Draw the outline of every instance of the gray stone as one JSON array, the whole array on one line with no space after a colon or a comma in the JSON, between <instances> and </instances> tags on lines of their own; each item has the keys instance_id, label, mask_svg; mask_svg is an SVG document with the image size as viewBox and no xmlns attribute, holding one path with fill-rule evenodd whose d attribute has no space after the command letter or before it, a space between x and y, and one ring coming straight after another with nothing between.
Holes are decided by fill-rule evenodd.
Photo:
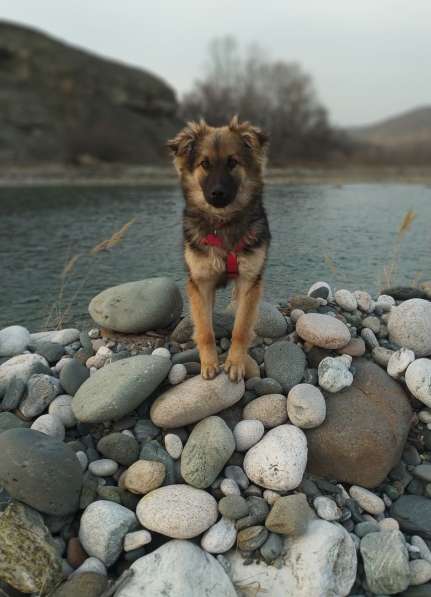
<instances>
[{"instance_id":1,"label":"gray stone","mask_svg":"<svg viewBox=\"0 0 431 597\"><path fill-rule=\"evenodd\" d=\"M267 428L272 428L281 425L287 421L286 397L281 394L268 394L257 398L248 403L243 410L242 417L245 420L255 420L259 421Z\"/></svg>"},{"instance_id":2,"label":"gray stone","mask_svg":"<svg viewBox=\"0 0 431 597\"><path fill-rule=\"evenodd\" d=\"M189 379L177 386L172 387L156 399L151 408L150 414L152 422L159 427L174 428L194 423L228 408L240 400L244 393L244 382L235 383L231 382L225 373L221 373L212 380L206 380L199 376Z\"/></svg>"},{"instance_id":3,"label":"gray stone","mask_svg":"<svg viewBox=\"0 0 431 597\"><path fill-rule=\"evenodd\" d=\"M170 361L161 357L146 355L141 355L121 360L105 366L89 378L79 389L74 397L72 405L75 416L81 422L93 423L111 420L118 420L135 409L154 391L167 375L170 367Z\"/></svg>"},{"instance_id":4,"label":"gray stone","mask_svg":"<svg viewBox=\"0 0 431 597\"><path fill-rule=\"evenodd\" d=\"M213 482L221 471L235 450L235 441L232 432L221 417L212 416L203 420L195 426L187 441L182 452L181 459L181 474L183 478L188 484L201 489L209 487Z\"/></svg>"},{"instance_id":5,"label":"gray stone","mask_svg":"<svg viewBox=\"0 0 431 597\"><path fill-rule=\"evenodd\" d=\"M58 418L66 428L70 428L75 426L77 422L72 409L72 397L68 395L64 394L56 397L50 404L48 410L49 414L54 416Z\"/></svg>"},{"instance_id":6,"label":"gray stone","mask_svg":"<svg viewBox=\"0 0 431 597\"><path fill-rule=\"evenodd\" d=\"M254 328L257 335L263 337L276 338L284 335L287 330L287 324L284 316L276 307L269 303L263 301L260 302L257 320Z\"/></svg>"},{"instance_id":7,"label":"gray stone","mask_svg":"<svg viewBox=\"0 0 431 597\"><path fill-rule=\"evenodd\" d=\"M177 353L172 356L172 365L178 364L182 364L192 362L200 363L200 359L199 352L197 348L185 350Z\"/></svg>"},{"instance_id":8,"label":"gray stone","mask_svg":"<svg viewBox=\"0 0 431 597\"><path fill-rule=\"evenodd\" d=\"M79 503L79 497L82 484L82 472L81 467L73 451L60 441L36 431L28 429L12 429L0 434L0 452L3 456L0 460L0 483L12 497L25 503L44 513L58 515L64 515L69 514L77 510Z\"/></svg>"},{"instance_id":9,"label":"gray stone","mask_svg":"<svg viewBox=\"0 0 431 597\"><path fill-rule=\"evenodd\" d=\"M335 292L335 300L338 305L344 310L349 312L357 310L357 301L355 296L349 291L345 289L340 289Z\"/></svg>"},{"instance_id":10,"label":"gray stone","mask_svg":"<svg viewBox=\"0 0 431 597\"><path fill-rule=\"evenodd\" d=\"M10 429L21 428L29 427L29 423L27 423L12 413L7 412L0 413L0 434Z\"/></svg>"},{"instance_id":11,"label":"gray stone","mask_svg":"<svg viewBox=\"0 0 431 597\"><path fill-rule=\"evenodd\" d=\"M284 391L287 392L294 386L302 381L306 365L306 359L303 350L297 345L291 342L280 341L273 344L266 350L264 360L266 374L280 383Z\"/></svg>"},{"instance_id":12,"label":"gray stone","mask_svg":"<svg viewBox=\"0 0 431 597\"><path fill-rule=\"evenodd\" d=\"M236 526L237 530L241 530L255 525L260 525L264 523L269 513L269 507L265 499L261 497L255 496L248 496L247 501L249 508L249 512L247 516L241 518L236 521Z\"/></svg>"},{"instance_id":13,"label":"gray stone","mask_svg":"<svg viewBox=\"0 0 431 597\"><path fill-rule=\"evenodd\" d=\"M356 524L354 528L355 534L360 538L365 537L367 534L379 532L381 530L379 525L377 522L365 521Z\"/></svg>"},{"instance_id":14,"label":"gray stone","mask_svg":"<svg viewBox=\"0 0 431 597\"><path fill-rule=\"evenodd\" d=\"M176 385L182 382L186 379L187 375L187 370L184 364L178 363L173 365L169 372L168 379L172 385Z\"/></svg>"},{"instance_id":15,"label":"gray stone","mask_svg":"<svg viewBox=\"0 0 431 597\"><path fill-rule=\"evenodd\" d=\"M90 377L90 371L75 358L67 360L60 372L60 382L67 394L74 396L83 383Z\"/></svg>"},{"instance_id":16,"label":"gray stone","mask_svg":"<svg viewBox=\"0 0 431 597\"><path fill-rule=\"evenodd\" d=\"M139 443L132 437L123 433L115 432L102 437L97 444L98 451L105 457L113 460L124 466L129 466L137 460L139 455Z\"/></svg>"},{"instance_id":17,"label":"gray stone","mask_svg":"<svg viewBox=\"0 0 431 597\"><path fill-rule=\"evenodd\" d=\"M27 329L21 326L15 325L4 328L0 331L0 357L12 357L20 354L24 352L30 344L31 340L30 334Z\"/></svg>"},{"instance_id":18,"label":"gray stone","mask_svg":"<svg viewBox=\"0 0 431 597\"><path fill-rule=\"evenodd\" d=\"M233 432L236 445L236 450L240 452L245 452L259 441L264 434L264 426L262 422L257 420L242 420L235 425Z\"/></svg>"},{"instance_id":19,"label":"gray stone","mask_svg":"<svg viewBox=\"0 0 431 597\"><path fill-rule=\"evenodd\" d=\"M13 357L0 365L0 396L4 395L9 384L14 378L27 384L28 379L34 374L41 373L52 374L47 361L42 356L34 354L24 354Z\"/></svg>"},{"instance_id":20,"label":"gray stone","mask_svg":"<svg viewBox=\"0 0 431 597\"><path fill-rule=\"evenodd\" d=\"M218 508L221 514L225 517L234 520L238 519L243 518L248 515L249 511L249 505L246 499L239 495L232 495L234 494L223 497L218 504Z\"/></svg>"},{"instance_id":21,"label":"gray stone","mask_svg":"<svg viewBox=\"0 0 431 597\"><path fill-rule=\"evenodd\" d=\"M431 302L423 299L410 299L395 307L392 307L389 318L388 325L390 340L402 347L411 349L417 357L422 357L431 355Z\"/></svg>"},{"instance_id":22,"label":"gray stone","mask_svg":"<svg viewBox=\"0 0 431 597\"><path fill-rule=\"evenodd\" d=\"M175 463L171 456L167 452L156 440L152 440L143 444L140 454L140 459L159 462L165 466L166 474L164 483L167 485L173 484L177 482L177 476Z\"/></svg>"},{"instance_id":23,"label":"gray stone","mask_svg":"<svg viewBox=\"0 0 431 597\"><path fill-rule=\"evenodd\" d=\"M65 329L44 332L40 332L31 334L31 338L32 342L37 344L37 342L42 341L48 341L58 343L63 346L67 346L79 340L80 332L79 330L72 328Z\"/></svg>"},{"instance_id":24,"label":"gray stone","mask_svg":"<svg viewBox=\"0 0 431 597\"><path fill-rule=\"evenodd\" d=\"M278 534L274 533L269 533L268 537L265 542L260 548L260 553L261 555L267 563L273 562L281 553L283 547L283 543L282 539Z\"/></svg>"},{"instance_id":25,"label":"gray stone","mask_svg":"<svg viewBox=\"0 0 431 597\"><path fill-rule=\"evenodd\" d=\"M15 410L18 406L25 391L26 387L25 382L20 379L13 378L10 382L7 388L6 392L0 405L0 409L3 411L10 411Z\"/></svg>"},{"instance_id":26,"label":"gray stone","mask_svg":"<svg viewBox=\"0 0 431 597\"><path fill-rule=\"evenodd\" d=\"M44 357L50 364L57 363L65 353L64 347L60 344L55 342L51 342L46 340L41 340L33 344L35 345L33 347L36 353Z\"/></svg>"},{"instance_id":27,"label":"gray stone","mask_svg":"<svg viewBox=\"0 0 431 597\"><path fill-rule=\"evenodd\" d=\"M421 402L431 408L431 359L421 358L416 360L408 366L405 376L406 385L412 394Z\"/></svg>"},{"instance_id":28,"label":"gray stone","mask_svg":"<svg viewBox=\"0 0 431 597\"><path fill-rule=\"evenodd\" d=\"M106 577L94 572L82 572L78 574L74 574L63 584L56 590L52 597L99 597L105 589L107 585L107 581Z\"/></svg>"},{"instance_id":29,"label":"gray stone","mask_svg":"<svg viewBox=\"0 0 431 597\"><path fill-rule=\"evenodd\" d=\"M161 433L160 429L153 424L151 420L147 419L139 419L134 427L133 432L138 442L143 443L149 440L156 438Z\"/></svg>"},{"instance_id":30,"label":"gray stone","mask_svg":"<svg viewBox=\"0 0 431 597\"><path fill-rule=\"evenodd\" d=\"M431 540L431 500L425 496L403 495L394 502L390 509L390 515L399 522L401 530L409 534L415 534L420 536L427 540Z\"/></svg>"},{"instance_id":31,"label":"gray stone","mask_svg":"<svg viewBox=\"0 0 431 597\"><path fill-rule=\"evenodd\" d=\"M315 518L315 514L309 505L306 496L302 493L291 495L277 498L265 522L266 527L271 531L275 533L291 536L297 536L302 534L306 531L307 527L311 520Z\"/></svg>"},{"instance_id":32,"label":"gray stone","mask_svg":"<svg viewBox=\"0 0 431 597\"><path fill-rule=\"evenodd\" d=\"M431 482L431 464L427 463L426 463L418 465L414 468L412 472L414 476L422 480L427 482Z\"/></svg>"},{"instance_id":33,"label":"gray stone","mask_svg":"<svg viewBox=\"0 0 431 597\"><path fill-rule=\"evenodd\" d=\"M252 378L256 380L253 385L253 388L246 388L251 389L259 396L270 394L278 394L282 393L283 389L280 383L276 380L269 377L260 379L258 378Z\"/></svg>"},{"instance_id":34,"label":"gray stone","mask_svg":"<svg viewBox=\"0 0 431 597\"><path fill-rule=\"evenodd\" d=\"M234 480L241 489L245 490L249 485L249 481L246 475L241 467L237 465L230 465L225 468L224 475L225 473L226 478Z\"/></svg>"},{"instance_id":35,"label":"gray stone","mask_svg":"<svg viewBox=\"0 0 431 597\"><path fill-rule=\"evenodd\" d=\"M100 459L90 462L88 467L90 472L94 475L98 477L104 477L113 476L117 472L118 468L118 463L110 459Z\"/></svg>"},{"instance_id":36,"label":"gray stone","mask_svg":"<svg viewBox=\"0 0 431 597\"><path fill-rule=\"evenodd\" d=\"M408 587L410 574L408 553L404 537L400 531L396 530L367 534L361 541L360 550L364 563L365 572L368 586L373 593L394 594L404 591Z\"/></svg>"},{"instance_id":37,"label":"gray stone","mask_svg":"<svg viewBox=\"0 0 431 597\"><path fill-rule=\"evenodd\" d=\"M227 518L222 517L222 518L204 533L201 540L201 547L206 551L210 553L217 554L224 553L231 549L235 543L237 534L234 522Z\"/></svg>"},{"instance_id":38,"label":"gray stone","mask_svg":"<svg viewBox=\"0 0 431 597\"><path fill-rule=\"evenodd\" d=\"M290 390L287 399L287 411L290 421L295 425L301 428L313 428L322 424L326 416L326 405L325 400L320 390L312 385L303 383L295 386Z\"/></svg>"},{"instance_id":39,"label":"gray stone","mask_svg":"<svg viewBox=\"0 0 431 597\"><path fill-rule=\"evenodd\" d=\"M65 437L65 429L63 424L60 419L56 417L49 414L44 414L35 419L31 426L31 429L45 434L49 436L57 439L63 441Z\"/></svg>"},{"instance_id":40,"label":"gray stone","mask_svg":"<svg viewBox=\"0 0 431 597\"><path fill-rule=\"evenodd\" d=\"M327 496L317 496L313 501L313 505L319 517L325 520L330 521L335 521L340 519L342 515L341 511L334 500L333 500Z\"/></svg>"},{"instance_id":41,"label":"gray stone","mask_svg":"<svg viewBox=\"0 0 431 597\"><path fill-rule=\"evenodd\" d=\"M165 544L146 556L140 558L132 564L133 576L116 592L116 597L152 597L165 595L171 597L201 597L213 595L219 597L236 597L236 592L230 579L215 558L191 542L176 540Z\"/></svg>"},{"instance_id":42,"label":"gray stone","mask_svg":"<svg viewBox=\"0 0 431 597\"><path fill-rule=\"evenodd\" d=\"M133 512L126 508L113 502L104 500L100 500L89 505L82 515L80 522L79 539L86 552L91 556L96 557L100 560L108 567L112 565L118 558L122 551L124 538L127 533L137 527L137 521Z\"/></svg>"},{"instance_id":43,"label":"gray stone","mask_svg":"<svg viewBox=\"0 0 431 597\"><path fill-rule=\"evenodd\" d=\"M91 300L89 307L89 312L94 321L102 327L108 328L118 332L129 333L140 333L159 328L164 328L179 319L182 311L183 303L179 289L170 278L162 277L157 277L123 284L106 289Z\"/></svg>"},{"instance_id":44,"label":"gray stone","mask_svg":"<svg viewBox=\"0 0 431 597\"><path fill-rule=\"evenodd\" d=\"M47 409L49 405L60 392L61 388L60 382L57 378L44 374L33 374L27 382L27 392L20 405L20 410L26 418L32 418L38 416Z\"/></svg>"},{"instance_id":45,"label":"gray stone","mask_svg":"<svg viewBox=\"0 0 431 597\"><path fill-rule=\"evenodd\" d=\"M427 582L431 580L431 563L425 560L421 559L417 559L409 562L410 572L410 584L414 586L418 585L422 585Z\"/></svg>"}]
</instances>

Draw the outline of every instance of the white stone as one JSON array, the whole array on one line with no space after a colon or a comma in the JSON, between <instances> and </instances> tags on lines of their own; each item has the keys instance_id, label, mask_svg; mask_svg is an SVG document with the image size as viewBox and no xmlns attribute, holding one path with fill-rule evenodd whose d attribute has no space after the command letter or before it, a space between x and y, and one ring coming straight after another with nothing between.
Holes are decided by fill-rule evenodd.
<instances>
[{"instance_id":1,"label":"white stone","mask_svg":"<svg viewBox=\"0 0 431 597\"><path fill-rule=\"evenodd\" d=\"M171 597L237 597L237 594L228 576L215 557L206 552L192 542L176 540L166 543L156 550L138 559L132 564L131 569L135 574L115 593L115 597L153 597L165 595Z\"/></svg>"},{"instance_id":2,"label":"white stone","mask_svg":"<svg viewBox=\"0 0 431 597\"><path fill-rule=\"evenodd\" d=\"M293 324L297 324L296 323L303 314L304 316L304 311L300 309L293 309L290 314L290 318Z\"/></svg>"},{"instance_id":3,"label":"white stone","mask_svg":"<svg viewBox=\"0 0 431 597\"><path fill-rule=\"evenodd\" d=\"M96 557L100 560L108 567L112 565L120 556L123 546L124 537L130 531L136 528L137 522L135 515L132 511L114 502L105 500L100 500L90 504L82 514L80 522L79 538L82 546L89 555Z\"/></svg>"},{"instance_id":4,"label":"white stone","mask_svg":"<svg viewBox=\"0 0 431 597\"><path fill-rule=\"evenodd\" d=\"M15 325L4 328L0 331L0 357L12 357L23 353L29 345L31 341L31 336L27 329L19 325Z\"/></svg>"},{"instance_id":5,"label":"white stone","mask_svg":"<svg viewBox=\"0 0 431 597\"><path fill-rule=\"evenodd\" d=\"M335 292L335 300L338 305L344 310L350 312L357 310L357 301L354 295L349 291L345 289L341 289Z\"/></svg>"},{"instance_id":6,"label":"white stone","mask_svg":"<svg viewBox=\"0 0 431 597\"><path fill-rule=\"evenodd\" d=\"M267 489L282 491L289 491L295 489L301 483L307 461L307 442L305 434L298 428L292 425L285 424L272 429L254 446L247 452L244 461L244 469L249 479L254 483Z\"/></svg>"},{"instance_id":7,"label":"white stone","mask_svg":"<svg viewBox=\"0 0 431 597\"><path fill-rule=\"evenodd\" d=\"M77 451L79 452L76 452L76 456L80 463L82 470L84 471L87 469L88 465L88 458L85 452L81 451Z\"/></svg>"},{"instance_id":8,"label":"white stone","mask_svg":"<svg viewBox=\"0 0 431 597\"><path fill-rule=\"evenodd\" d=\"M2 364L0 366L0 395L3 395L10 382L14 377L26 383L31 376L32 375L38 373L49 373L50 369L48 363L44 357L36 354L23 354L11 358Z\"/></svg>"},{"instance_id":9,"label":"white stone","mask_svg":"<svg viewBox=\"0 0 431 597\"><path fill-rule=\"evenodd\" d=\"M353 375L349 370L344 361L338 358L326 357L319 363L318 370L318 375L319 385L325 390L334 393L352 385L353 381Z\"/></svg>"},{"instance_id":10,"label":"white stone","mask_svg":"<svg viewBox=\"0 0 431 597\"><path fill-rule=\"evenodd\" d=\"M387 372L392 378L399 379L403 375L407 368L415 359L415 355L413 351L407 348L401 348L392 354L389 360L387 367Z\"/></svg>"},{"instance_id":11,"label":"white stone","mask_svg":"<svg viewBox=\"0 0 431 597\"><path fill-rule=\"evenodd\" d=\"M399 530L399 524L397 520L392 518L384 518L378 522L379 526L382 531Z\"/></svg>"},{"instance_id":12,"label":"white stone","mask_svg":"<svg viewBox=\"0 0 431 597\"><path fill-rule=\"evenodd\" d=\"M187 370L184 364L178 363L179 364L174 364L171 368L169 372L168 379L171 385L176 385L182 382L186 379L187 375Z\"/></svg>"},{"instance_id":13,"label":"white stone","mask_svg":"<svg viewBox=\"0 0 431 597\"><path fill-rule=\"evenodd\" d=\"M340 509L337 505L334 500L326 496L318 496L313 500L313 505L319 517L327 521L335 521L341 519L342 513Z\"/></svg>"},{"instance_id":14,"label":"white stone","mask_svg":"<svg viewBox=\"0 0 431 597\"><path fill-rule=\"evenodd\" d=\"M374 515L381 514L385 511L385 505L383 500L378 496L372 492L362 487L353 485L349 491L350 495L364 510L370 514Z\"/></svg>"},{"instance_id":15,"label":"white stone","mask_svg":"<svg viewBox=\"0 0 431 597\"><path fill-rule=\"evenodd\" d=\"M169 485L153 490L142 498L138 504L136 514L142 526L152 531L160 533L172 538L187 539L200 535L216 522L218 515L217 503L211 494L187 485Z\"/></svg>"},{"instance_id":16,"label":"white stone","mask_svg":"<svg viewBox=\"0 0 431 597\"><path fill-rule=\"evenodd\" d=\"M422 357L431 355L431 302L423 299L411 299L404 302L400 305L391 309L388 326L390 340L403 347L411 349L417 357Z\"/></svg>"},{"instance_id":17,"label":"white stone","mask_svg":"<svg viewBox=\"0 0 431 597\"><path fill-rule=\"evenodd\" d=\"M76 425L77 421L76 417L74 415L71 404L72 404L72 397L68 395L64 394L56 397L50 404L48 410L49 414L57 417L63 424L67 429Z\"/></svg>"},{"instance_id":18,"label":"white stone","mask_svg":"<svg viewBox=\"0 0 431 597\"><path fill-rule=\"evenodd\" d=\"M308 526L306 533L298 537L289 537L284 544L283 566L279 568L262 562L245 565L243 557L234 550L225 556L231 565L231 577L239 592L240 597L264 596L273 597L346 597L355 581L357 566L356 548L349 533L340 525L321 520L313 520Z\"/></svg>"},{"instance_id":19,"label":"white stone","mask_svg":"<svg viewBox=\"0 0 431 597\"><path fill-rule=\"evenodd\" d=\"M376 304L386 312L390 311L392 307L396 305L396 302L394 298L388 295L379 295L377 298L377 302Z\"/></svg>"},{"instance_id":20,"label":"white stone","mask_svg":"<svg viewBox=\"0 0 431 597\"><path fill-rule=\"evenodd\" d=\"M95 355L88 358L86 362L86 365L89 369L93 367L97 369L101 369L108 361L112 356L112 350L106 346L100 346Z\"/></svg>"},{"instance_id":21,"label":"white stone","mask_svg":"<svg viewBox=\"0 0 431 597\"><path fill-rule=\"evenodd\" d=\"M349 330L345 324L336 318L326 314L310 313L305 313L298 321L296 327L296 331L299 336L311 344L324 348L333 349L339 349L347 345L351 340L351 336Z\"/></svg>"},{"instance_id":22,"label":"white stone","mask_svg":"<svg viewBox=\"0 0 431 597\"><path fill-rule=\"evenodd\" d=\"M128 552L139 548L144 546L148 544L152 541L152 537L150 532L144 529L144 530L135 531L130 533L127 533L124 538L124 551Z\"/></svg>"},{"instance_id":23,"label":"white stone","mask_svg":"<svg viewBox=\"0 0 431 597\"><path fill-rule=\"evenodd\" d=\"M156 356L160 356L166 358L171 359L171 354L169 350L167 348L163 347L159 347L159 348L154 349L151 354Z\"/></svg>"},{"instance_id":24,"label":"white stone","mask_svg":"<svg viewBox=\"0 0 431 597\"><path fill-rule=\"evenodd\" d=\"M258 420L262 422L265 428L273 428L283 424L287 421L286 396L282 394L266 394L256 398L248 403L244 408L242 415L243 420Z\"/></svg>"},{"instance_id":25,"label":"white stone","mask_svg":"<svg viewBox=\"0 0 431 597\"><path fill-rule=\"evenodd\" d=\"M419 552L421 556L421 558L431 563L431 551L425 541L419 536L415 535L411 537L411 544L419 549Z\"/></svg>"},{"instance_id":26,"label":"white stone","mask_svg":"<svg viewBox=\"0 0 431 597\"><path fill-rule=\"evenodd\" d=\"M237 533L234 521L224 517L221 517L221 519L207 530L203 535L201 541L201 547L206 551L213 554L225 553L234 546L236 539Z\"/></svg>"},{"instance_id":27,"label":"white stone","mask_svg":"<svg viewBox=\"0 0 431 597\"><path fill-rule=\"evenodd\" d=\"M332 299L332 292L331 288L329 284L323 281L319 281L311 285L308 291L308 296L312 296L313 292L319 289L326 289L327 293L326 292L327 296L323 297L329 301L333 300Z\"/></svg>"},{"instance_id":28,"label":"white stone","mask_svg":"<svg viewBox=\"0 0 431 597\"><path fill-rule=\"evenodd\" d=\"M426 424L430 424L431 422L431 411L425 409L420 411L418 417L420 421Z\"/></svg>"},{"instance_id":29,"label":"white stone","mask_svg":"<svg viewBox=\"0 0 431 597\"><path fill-rule=\"evenodd\" d=\"M373 311L374 303L371 297L368 292L361 291L357 290L354 293L357 303L359 309L366 313L369 313Z\"/></svg>"},{"instance_id":30,"label":"white stone","mask_svg":"<svg viewBox=\"0 0 431 597\"><path fill-rule=\"evenodd\" d=\"M409 561L410 575L410 585L416 586L424 584L431 580L431 563L423 559L418 559Z\"/></svg>"},{"instance_id":31,"label":"white stone","mask_svg":"<svg viewBox=\"0 0 431 597\"><path fill-rule=\"evenodd\" d=\"M60 419L56 417L49 414L44 415L40 416L35 420L31 426L31 429L38 431L45 434L63 441L65 437L65 429L63 424Z\"/></svg>"},{"instance_id":32,"label":"white stone","mask_svg":"<svg viewBox=\"0 0 431 597\"><path fill-rule=\"evenodd\" d=\"M179 459L181 455L183 448L183 444L180 437L177 434L169 433L165 436L164 441L166 450L171 457L175 460Z\"/></svg>"},{"instance_id":33,"label":"white stone","mask_svg":"<svg viewBox=\"0 0 431 597\"><path fill-rule=\"evenodd\" d=\"M74 572L73 574L76 575L88 572L93 572L103 576L107 576L107 572L106 567L103 562L99 559L91 556L86 559Z\"/></svg>"},{"instance_id":34,"label":"white stone","mask_svg":"<svg viewBox=\"0 0 431 597\"><path fill-rule=\"evenodd\" d=\"M241 493L240 489L238 485L233 479L232 479L227 478L223 479L220 485L220 489L221 491L225 496L230 495L241 495Z\"/></svg>"},{"instance_id":35,"label":"white stone","mask_svg":"<svg viewBox=\"0 0 431 597\"><path fill-rule=\"evenodd\" d=\"M242 420L235 425L233 432L236 445L236 450L240 452L245 452L257 443L261 439L264 434L264 426L261 421L249 419L251 420Z\"/></svg>"},{"instance_id":36,"label":"white stone","mask_svg":"<svg viewBox=\"0 0 431 597\"><path fill-rule=\"evenodd\" d=\"M44 332L40 332L31 334L31 341L39 341L43 340L61 344L62 346L66 346L78 340L79 340L80 332L78 329L69 328L67 329L50 331Z\"/></svg>"},{"instance_id":37,"label":"white stone","mask_svg":"<svg viewBox=\"0 0 431 597\"><path fill-rule=\"evenodd\" d=\"M316 427L322 424L326 416L326 403L320 389L310 384L302 383L293 387L290 391L287 398L287 412L291 423L303 429Z\"/></svg>"},{"instance_id":38,"label":"white stone","mask_svg":"<svg viewBox=\"0 0 431 597\"><path fill-rule=\"evenodd\" d=\"M410 391L416 398L427 406L431 408L431 359L419 358L409 365L405 374L405 381L407 386Z\"/></svg>"},{"instance_id":39,"label":"white stone","mask_svg":"<svg viewBox=\"0 0 431 597\"><path fill-rule=\"evenodd\" d=\"M106 458L102 458L94 461L89 464L89 468L90 472L96 476L101 477L105 477L114 475L118 470L119 466L118 463L111 459Z\"/></svg>"},{"instance_id":40,"label":"white stone","mask_svg":"<svg viewBox=\"0 0 431 597\"><path fill-rule=\"evenodd\" d=\"M266 489L263 493L263 497L267 503L271 506L275 503L280 496L280 494L272 490Z\"/></svg>"}]
</instances>

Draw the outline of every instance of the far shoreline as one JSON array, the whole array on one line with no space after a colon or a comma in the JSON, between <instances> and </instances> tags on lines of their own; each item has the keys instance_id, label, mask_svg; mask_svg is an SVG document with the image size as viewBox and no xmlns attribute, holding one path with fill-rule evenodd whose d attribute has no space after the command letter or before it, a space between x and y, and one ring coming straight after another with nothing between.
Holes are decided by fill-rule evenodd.
<instances>
[{"instance_id":1,"label":"far shoreline","mask_svg":"<svg viewBox=\"0 0 431 597\"><path fill-rule=\"evenodd\" d=\"M74 186L169 186L178 184L174 169L170 167L117 164L100 164L89 166L70 166L59 164L48 165L10 166L0 166L0 188L17 187ZM377 166L349 164L344 166L326 165L300 165L284 168L268 168L265 179L266 184L327 184L336 185L370 183L391 184L417 184L431 186L431 166Z\"/></svg>"}]
</instances>

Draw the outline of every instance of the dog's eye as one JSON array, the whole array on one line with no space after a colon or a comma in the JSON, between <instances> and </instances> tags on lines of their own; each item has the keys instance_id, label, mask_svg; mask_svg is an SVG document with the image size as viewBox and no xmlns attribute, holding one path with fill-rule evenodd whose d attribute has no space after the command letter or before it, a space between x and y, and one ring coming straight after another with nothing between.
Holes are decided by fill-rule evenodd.
<instances>
[{"instance_id":1,"label":"dog's eye","mask_svg":"<svg viewBox=\"0 0 431 597\"><path fill-rule=\"evenodd\" d=\"M206 170L208 170L210 166L210 163L208 159L206 159L204 160L199 164Z\"/></svg>"},{"instance_id":2,"label":"dog's eye","mask_svg":"<svg viewBox=\"0 0 431 597\"><path fill-rule=\"evenodd\" d=\"M228 168L232 170L238 163L238 162L235 158L231 157L229 157L228 160Z\"/></svg>"}]
</instances>

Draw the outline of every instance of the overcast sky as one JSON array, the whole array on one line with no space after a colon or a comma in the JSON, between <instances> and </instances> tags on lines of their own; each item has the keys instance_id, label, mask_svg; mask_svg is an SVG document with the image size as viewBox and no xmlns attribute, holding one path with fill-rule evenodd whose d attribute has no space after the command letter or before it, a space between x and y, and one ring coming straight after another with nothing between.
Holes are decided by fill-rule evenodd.
<instances>
[{"instance_id":1,"label":"overcast sky","mask_svg":"<svg viewBox=\"0 0 431 597\"><path fill-rule=\"evenodd\" d=\"M212 0L38 0L0 0L0 18L33 25L69 42L101 54L148 69L161 76L181 93L189 88L193 80L201 74L209 39L233 33L243 46L257 40L273 58L300 62L305 70L312 75L320 99L329 110L334 123L344 125L368 123L431 102L431 0Z\"/></svg>"}]
</instances>

